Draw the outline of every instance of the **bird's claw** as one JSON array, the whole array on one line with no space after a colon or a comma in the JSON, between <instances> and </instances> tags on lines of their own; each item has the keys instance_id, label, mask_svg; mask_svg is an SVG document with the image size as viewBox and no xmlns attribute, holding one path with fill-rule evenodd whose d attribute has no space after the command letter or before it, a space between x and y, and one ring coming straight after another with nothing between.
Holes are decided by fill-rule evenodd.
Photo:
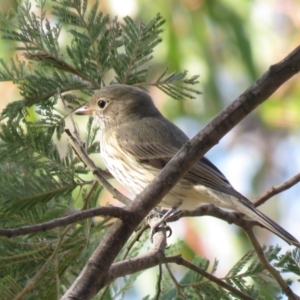
<instances>
[{"instance_id":1,"label":"bird's claw","mask_svg":"<svg viewBox=\"0 0 300 300\"><path fill-rule=\"evenodd\" d=\"M172 229L166 224L165 220L177 210L176 208L172 208L172 209L166 211L160 212L156 211L152 211L147 217L147 222L150 226L151 230L150 231L150 239L152 243L154 234L158 232L160 230L165 230L167 234L167 237L170 237L172 234ZM152 220L152 222L149 221Z\"/></svg>"},{"instance_id":2,"label":"bird's claw","mask_svg":"<svg viewBox=\"0 0 300 300\"><path fill-rule=\"evenodd\" d=\"M152 227L151 228L149 235L151 242L153 242L153 238L154 234L158 232L159 231L165 230L167 234L167 237L170 237L172 235L172 231L171 227L164 222L164 220L159 220L159 222Z\"/></svg>"}]
</instances>

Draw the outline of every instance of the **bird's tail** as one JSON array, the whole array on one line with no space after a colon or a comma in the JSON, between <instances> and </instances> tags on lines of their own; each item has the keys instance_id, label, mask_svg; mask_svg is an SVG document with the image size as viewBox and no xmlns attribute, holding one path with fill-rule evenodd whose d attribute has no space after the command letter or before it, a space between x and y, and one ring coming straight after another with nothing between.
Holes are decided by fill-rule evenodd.
<instances>
[{"instance_id":1,"label":"bird's tail","mask_svg":"<svg viewBox=\"0 0 300 300\"><path fill-rule=\"evenodd\" d=\"M298 240L279 225L260 211L256 209L252 202L251 202L246 198L238 199L234 197L231 197L231 201L237 209L239 211L245 214L265 227L278 236L284 240L289 244L292 244L300 248L300 244Z\"/></svg>"}]
</instances>

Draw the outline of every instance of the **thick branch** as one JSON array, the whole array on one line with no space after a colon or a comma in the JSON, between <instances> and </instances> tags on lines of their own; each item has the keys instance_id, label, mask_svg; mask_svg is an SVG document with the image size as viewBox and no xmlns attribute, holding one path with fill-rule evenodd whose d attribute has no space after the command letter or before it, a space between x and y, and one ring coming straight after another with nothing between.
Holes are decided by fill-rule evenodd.
<instances>
[{"instance_id":1,"label":"thick branch","mask_svg":"<svg viewBox=\"0 0 300 300\"><path fill-rule=\"evenodd\" d=\"M152 249L146 254L129 260L123 261L113 264L108 273L106 280L105 285L110 283L116 279L116 278L135 273L165 263L174 263L182 265L200 274L209 280L215 283L225 289L231 292L235 295L244 299L253 300L253 298L247 295L233 287L225 282L202 269L183 259L181 256L165 257L164 253L167 243L167 228L162 224L152 237L153 242ZM160 219L157 217L149 219L148 223L152 230Z\"/></svg>"},{"instance_id":2,"label":"thick branch","mask_svg":"<svg viewBox=\"0 0 300 300\"><path fill-rule=\"evenodd\" d=\"M167 245L167 230L164 226L160 225L154 234L152 238L152 248L147 254L134 258L116 263L112 265L108 273L106 280L105 285L108 284L117 278L123 276L135 273L158 265L165 258L164 251ZM149 220L148 223L151 229L153 229L159 220L158 216Z\"/></svg>"},{"instance_id":3,"label":"thick branch","mask_svg":"<svg viewBox=\"0 0 300 300\"><path fill-rule=\"evenodd\" d=\"M175 263L179 265L182 265L194 271L223 288L231 292L242 299L246 299L253 300L253 298L247 295L213 275L200 268L185 260L180 256L165 257L163 251L150 251L148 254L132 259L117 263L113 264L107 276L105 284L108 284L117 278L123 276L134 273L165 263Z\"/></svg>"},{"instance_id":4,"label":"thick branch","mask_svg":"<svg viewBox=\"0 0 300 300\"><path fill-rule=\"evenodd\" d=\"M228 132L246 116L278 89L281 85L300 70L300 47L298 47L281 62L273 66L246 91L216 117L199 133L188 143L183 147L167 165L146 188L126 209L134 213L135 217L129 222L116 221L109 232L104 238L89 260L87 264L79 276L63 297L64 300L68 299L85 300L91 299L100 289L104 287L109 268L134 230L146 216L161 200L180 179L193 165L197 161Z\"/></svg>"}]
</instances>

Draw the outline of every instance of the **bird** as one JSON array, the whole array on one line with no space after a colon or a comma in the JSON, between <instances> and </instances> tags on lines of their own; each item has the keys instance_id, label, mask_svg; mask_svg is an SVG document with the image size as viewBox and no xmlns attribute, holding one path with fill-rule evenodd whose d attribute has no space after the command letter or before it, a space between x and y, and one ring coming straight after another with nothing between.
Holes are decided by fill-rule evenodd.
<instances>
[{"instance_id":1,"label":"bird","mask_svg":"<svg viewBox=\"0 0 300 300\"><path fill-rule=\"evenodd\" d=\"M124 84L115 84L98 89L86 104L75 111L76 115L92 115L100 128L100 149L103 162L114 178L132 193L136 195L140 194L159 172L189 140L188 136L172 122L165 118L157 108L149 94L140 88ZM232 210L246 215L284 240L289 244L299 245L298 240L270 218L257 209L251 201L234 189L222 172L210 161L204 155L182 178L161 201L160 206L173 209L192 210L204 204L212 204L217 207Z\"/></svg>"}]
</instances>

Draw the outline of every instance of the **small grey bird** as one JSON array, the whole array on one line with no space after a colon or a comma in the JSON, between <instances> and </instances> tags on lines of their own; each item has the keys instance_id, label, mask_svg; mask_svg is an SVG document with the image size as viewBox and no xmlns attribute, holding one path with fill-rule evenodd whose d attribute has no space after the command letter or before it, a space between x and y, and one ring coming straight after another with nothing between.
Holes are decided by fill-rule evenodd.
<instances>
[{"instance_id":1,"label":"small grey bird","mask_svg":"<svg viewBox=\"0 0 300 300\"><path fill-rule=\"evenodd\" d=\"M154 178L158 173L189 139L177 126L165 118L155 106L150 96L142 90L132 86L118 84L106 87L97 91L86 105L78 109L75 113L79 115L92 115L100 126L101 132L100 148L104 163L113 176L130 191L135 195L141 193L144 189ZM290 244L300 244L293 236L261 212L256 209L252 202L235 190L223 174L207 158L202 157L162 200L161 205L165 207L184 209L194 209L206 203L243 213L258 222Z\"/></svg>"}]
</instances>

